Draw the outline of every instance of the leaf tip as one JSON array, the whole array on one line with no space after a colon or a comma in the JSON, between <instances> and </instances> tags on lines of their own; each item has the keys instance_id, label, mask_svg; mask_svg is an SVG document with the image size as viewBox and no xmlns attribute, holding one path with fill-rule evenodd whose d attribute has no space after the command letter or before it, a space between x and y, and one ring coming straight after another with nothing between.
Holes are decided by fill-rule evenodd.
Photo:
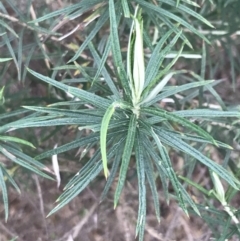
<instances>
[{"instance_id":1,"label":"leaf tip","mask_svg":"<svg viewBox=\"0 0 240 241\"><path fill-rule=\"evenodd\" d=\"M104 175L106 179L107 180L109 176L109 171L107 167L105 167L104 170Z\"/></svg>"}]
</instances>

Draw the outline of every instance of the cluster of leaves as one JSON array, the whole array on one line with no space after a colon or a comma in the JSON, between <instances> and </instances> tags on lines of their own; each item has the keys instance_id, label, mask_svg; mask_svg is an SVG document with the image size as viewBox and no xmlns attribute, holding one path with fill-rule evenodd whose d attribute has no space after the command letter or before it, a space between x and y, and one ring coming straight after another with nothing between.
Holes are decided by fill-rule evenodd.
<instances>
[{"instance_id":1,"label":"cluster of leaves","mask_svg":"<svg viewBox=\"0 0 240 241\"><path fill-rule=\"evenodd\" d=\"M22 40L23 32L19 35L1 19L0 25L6 31L2 34L4 46L8 49L9 55L2 57L0 61L13 61L16 67L19 80L26 78L26 69L31 75L64 92L66 101L59 101L46 107L32 106L24 106L25 110L2 114L1 119L34 111L23 119L1 124L0 133L28 127L41 127L77 125L82 137L41 154L33 159L24 153L14 142L31 146L32 144L15 137L1 136L0 152L12 161L45 177L49 177L42 170L48 170L41 162L45 158L84 146L86 153L93 147L97 150L85 165L66 185L63 193L58 199L59 204L49 213L53 214L69 202L83 190L103 171L107 180L101 198L104 199L119 171L118 180L114 198L114 207L116 207L124 185L129 167L132 163L136 170L138 180L139 202L138 218L136 228L136 235L143 241L146 216L146 189L148 185L152 193L157 218L160 222L160 206L156 184L156 174L160 178L167 202L171 198L176 199L186 214L193 213L201 216L209 224L214 223L212 229L221 228L222 237L227 238L239 233L238 214L228 206L230 201L239 188L238 173L227 170L231 147L215 139L206 129L212 123L231 125L233 119L240 118L239 110L227 108L213 87L222 81L204 80L207 61L206 47L203 45L201 77L188 70L171 70L180 56L185 56L184 47L193 48L191 38L197 38L196 43L210 42L198 28L199 24L203 24L211 32L212 25L206 18L211 20L210 15L215 13L222 5L221 1L206 1L204 6L208 11L198 10L198 4L190 0L162 0L152 1L134 0L130 1L124 0L118 1L82 0L81 2L45 15L29 23L21 18L21 24L35 32L36 42L32 49L30 56L24 63L28 64L36 48L40 49L47 65L50 58L44 50L39 34L54 41L61 41L69 35L60 38L54 28L62 15L69 21L79 17L83 18L82 25L89 29L89 33L81 45L69 59L74 65L57 63L51 77L39 73L27 67L22 74ZM207 167L213 182L213 190L209 191L190 180L197 161ZM224 214L209 203L206 215L206 207L195 203L186 190L186 184L191 185L202 192L206 197L218 200L224 208ZM209 90L218 102L222 110L203 107L201 99L198 109L179 109L180 105L188 105L197 96L203 99L203 92ZM184 154L186 161L186 177L178 176L169 157L169 150L175 150L180 155ZM223 165L219 165L203 154L202 150L208 145L214 145L227 152ZM6 178L17 188L16 184L4 165L0 163L0 181L7 218L8 216L7 191L5 182ZM59 70L68 73L71 68L82 73L82 78L66 79L62 82L53 80ZM93 61L93 67L86 67L78 62L86 48L90 51ZM123 44L117 31L120 27L129 32L126 55L122 50ZM105 25L109 25L110 33L97 45L95 40ZM159 103L169 97L174 99L175 104L174 108L161 109ZM173 76L185 83L179 86L166 86ZM55 18L50 28L51 32L38 26L44 21L49 22ZM71 86L72 83L91 83L87 90ZM17 58L9 36L18 38ZM228 189L225 193L221 179L227 182ZM6 9L0 4L1 9L6 22ZM167 55L173 55L172 61L166 61ZM174 190L174 194L169 192L170 183ZM109 64L108 58L110 53L113 64ZM224 6L230 6L232 1L226 1ZM236 31L231 26L227 33ZM86 129L91 130L89 135L84 134ZM180 93L183 98L179 100L176 95ZM153 39L150 33L151 28L154 32ZM191 58L197 57L192 51ZM3 88L0 97L3 99ZM23 15L15 11L19 17ZM217 224L212 220L220 220ZM59 96L54 91L56 99ZM173 52L175 47L178 52ZM227 219L228 225L224 225ZM28 9L31 5L29 0Z\"/></svg>"}]
</instances>

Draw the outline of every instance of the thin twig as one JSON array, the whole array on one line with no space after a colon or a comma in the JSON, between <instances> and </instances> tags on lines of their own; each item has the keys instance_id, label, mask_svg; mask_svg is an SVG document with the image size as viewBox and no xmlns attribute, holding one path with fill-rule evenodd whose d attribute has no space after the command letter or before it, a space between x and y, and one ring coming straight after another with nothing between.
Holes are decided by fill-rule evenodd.
<instances>
[{"instance_id":1,"label":"thin twig","mask_svg":"<svg viewBox=\"0 0 240 241\"><path fill-rule=\"evenodd\" d=\"M18 237L18 239L16 240L23 241L17 234L8 228L1 222L0 223L0 229L2 229L5 233L9 235L13 238Z\"/></svg>"},{"instance_id":2,"label":"thin twig","mask_svg":"<svg viewBox=\"0 0 240 241\"><path fill-rule=\"evenodd\" d=\"M46 216L45 213L43 200L41 187L39 181L38 177L37 175L33 175L33 177L35 181L37 189L39 199L40 209L42 216L44 225L47 238L48 241L49 238L49 234L46 220Z\"/></svg>"},{"instance_id":3,"label":"thin twig","mask_svg":"<svg viewBox=\"0 0 240 241\"><path fill-rule=\"evenodd\" d=\"M32 4L31 3L30 9L30 13L33 20L36 20L37 18L35 11ZM44 61L46 65L46 66L49 70L51 68L49 59L45 58ZM47 48L45 44L44 43L40 44L42 45L42 49L46 52L47 52ZM39 33L38 36L40 40L42 38L42 34ZM35 25L38 26L39 26L38 22L36 22Z\"/></svg>"},{"instance_id":4,"label":"thin twig","mask_svg":"<svg viewBox=\"0 0 240 241\"><path fill-rule=\"evenodd\" d=\"M194 239L192 235L192 233L190 229L189 225L183 217L181 215L180 220L180 222L182 226L185 231L187 238L188 241L194 241Z\"/></svg>"},{"instance_id":5,"label":"thin twig","mask_svg":"<svg viewBox=\"0 0 240 241\"><path fill-rule=\"evenodd\" d=\"M35 31L35 30L34 28L30 26L25 23L22 22L18 19L12 16L5 14L4 14L0 12L0 17L1 17L10 21L18 24L31 30Z\"/></svg>"},{"instance_id":6,"label":"thin twig","mask_svg":"<svg viewBox=\"0 0 240 241\"><path fill-rule=\"evenodd\" d=\"M160 234L155 230L153 228L146 224L145 227L145 229L149 234L150 235L157 240L162 241L163 241L162 236L162 234Z\"/></svg>"},{"instance_id":7,"label":"thin twig","mask_svg":"<svg viewBox=\"0 0 240 241\"><path fill-rule=\"evenodd\" d=\"M92 216L98 205L98 203L95 203L88 212L83 218L80 222L79 222L69 231L63 235L63 237L57 240L54 241L62 241L69 240L69 238L70 236L73 240L78 237L79 234L84 225L88 222L89 218Z\"/></svg>"},{"instance_id":8,"label":"thin twig","mask_svg":"<svg viewBox=\"0 0 240 241\"><path fill-rule=\"evenodd\" d=\"M168 228L164 237L164 241L170 240L169 239L170 235L173 233L173 229L177 226L178 222L181 209L178 207L176 211L174 216L173 217L171 222L170 223L169 228Z\"/></svg>"}]
</instances>

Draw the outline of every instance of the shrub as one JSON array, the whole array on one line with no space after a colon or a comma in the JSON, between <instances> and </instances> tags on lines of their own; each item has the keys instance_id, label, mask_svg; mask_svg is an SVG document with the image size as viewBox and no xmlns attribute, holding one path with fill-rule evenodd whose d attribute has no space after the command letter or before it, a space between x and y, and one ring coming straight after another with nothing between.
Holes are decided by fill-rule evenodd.
<instances>
[{"instance_id":1,"label":"shrub","mask_svg":"<svg viewBox=\"0 0 240 241\"><path fill-rule=\"evenodd\" d=\"M51 87L53 95L58 98L54 88L62 90L63 101L59 100L44 107L24 105L25 110L34 111L24 118L2 125L0 129L1 133L27 127L77 126L82 136L68 143L40 154L33 159L10 145L2 143L0 149L3 155L32 171L47 177L44 173L35 168L47 170L40 162L45 158L81 147L85 148L86 153L94 146L95 153L67 184L63 192L58 199L58 204L49 215L59 210L85 189L103 170L106 179L106 183L101 199L105 197L117 176L117 185L114 198L114 208L116 208L126 179L128 169L131 164L136 170L138 182L139 202L138 217L136 227L136 235L143 241L146 216L146 190L149 186L152 193L157 218L160 222L160 208L156 179L160 178L166 201L175 199L187 215L191 213L200 216L215 229L214 223L221 229L222 237L227 238L239 233L237 213L230 208L230 202L239 188L239 181L236 174L229 164L231 146L215 139L214 131L223 130L228 126L238 125L239 110L227 107L213 87L222 81L205 80L207 60L207 50L202 41L210 42L199 29L199 25L212 27L211 23L205 19L207 10L198 14L197 3L187 0L182 1L162 0L150 2L138 0L132 1L112 1L84 0L78 3L45 15L35 20L27 26L43 32L54 41L56 33L41 29L37 24L63 14L70 20L86 14L81 26L87 29L88 35L74 55L67 58L67 64L54 66L52 77L27 68L30 74L46 83ZM202 49L202 59L200 75L194 73L191 68L185 69L173 69L180 56L186 57L184 50L192 48L191 38L196 40L195 46L200 45ZM207 167L214 187L210 191L190 179L197 162ZM199 190L207 199L218 200L225 211L219 211L213 204L210 208L193 201L186 188L188 184ZM216 163L203 153L204 148L211 145L228 153L222 165ZM3 165L1 165L0 180L7 218L8 209L7 202L7 195L4 174L16 188L16 184ZM170 150L185 158L185 167L182 177L177 173L169 155ZM73 70L81 73L83 77L62 81L53 80L57 72ZM216 109L203 105L204 94L208 90L218 101L220 108ZM81 63L81 55L86 48L90 51L92 68ZM32 146L32 144L14 137L2 136L4 142L15 142ZM5 42L21 76L19 65L21 53L18 62L5 36ZM97 42L102 30L109 27L109 35L104 34L103 41ZM213 12L219 8L218 4L205 1L204 7L212 6ZM175 100L164 108L159 104L167 98ZM128 34L128 42L120 36L118 28ZM191 103L195 97L199 99L197 108L192 108ZM80 84L89 83L84 88L74 87L73 82ZM166 58L176 49L171 62ZM180 85L170 84L174 76ZM14 36L14 30L1 23ZM195 53L191 53L190 58L200 57ZM169 184L173 187L174 193L170 192ZM213 215L220 221L214 222ZM127 52L122 51L127 44ZM152 37L150 30L155 30ZM159 32L160 38L154 37ZM69 35L57 39L62 40ZM187 29L193 34L186 33ZM177 98L181 93L181 99ZM43 46L40 41L39 46Z\"/></svg>"}]
</instances>

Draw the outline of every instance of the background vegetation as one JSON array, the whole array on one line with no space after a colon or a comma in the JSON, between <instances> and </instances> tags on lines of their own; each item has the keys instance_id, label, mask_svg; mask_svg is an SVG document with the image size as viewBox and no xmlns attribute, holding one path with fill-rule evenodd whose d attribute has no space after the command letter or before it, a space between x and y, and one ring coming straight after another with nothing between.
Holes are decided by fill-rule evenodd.
<instances>
[{"instance_id":1,"label":"background vegetation","mask_svg":"<svg viewBox=\"0 0 240 241\"><path fill-rule=\"evenodd\" d=\"M0 4L0 123L0 187L2 198L1 206L0 240L47 240L134 240L135 236L140 240L239 240L239 155L239 60L240 2L236 0L157 0L147 1L139 0L103 1L97 0L65 1L3 0Z\"/></svg>"}]
</instances>

